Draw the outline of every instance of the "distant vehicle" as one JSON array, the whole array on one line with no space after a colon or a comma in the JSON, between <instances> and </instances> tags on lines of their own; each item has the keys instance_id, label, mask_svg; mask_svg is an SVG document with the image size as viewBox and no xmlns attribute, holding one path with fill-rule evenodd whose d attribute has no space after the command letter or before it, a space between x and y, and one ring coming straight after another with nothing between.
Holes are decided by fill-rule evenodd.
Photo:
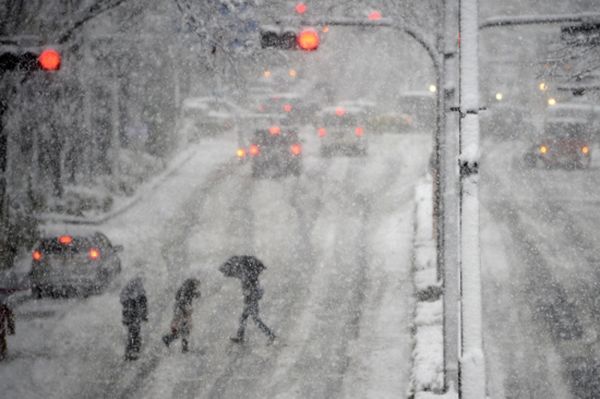
<instances>
[{"instance_id":1,"label":"distant vehicle","mask_svg":"<svg viewBox=\"0 0 600 399\"><path fill-rule=\"evenodd\" d=\"M184 123L190 123L198 130L198 134L202 136L209 136L233 129L236 125L239 117L246 112L244 109L225 99L214 97L198 97L196 98L188 98L183 101L183 115Z\"/></svg>"},{"instance_id":2,"label":"distant vehicle","mask_svg":"<svg viewBox=\"0 0 600 399\"><path fill-rule=\"evenodd\" d=\"M32 255L32 262L30 274L30 280L32 295L37 298L50 294L76 294L87 295L94 292L99 292L108 286L112 278L121 271L121 262L118 256L118 252L122 251L124 247L117 245L113 246L108 238L100 232L92 232L75 235L67 234L43 237L35 246Z\"/></svg>"},{"instance_id":3,"label":"distant vehicle","mask_svg":"<svg viewBox=\"0 0 600 399\"><path fill-rule=\"evenodd\" d=\"M529 150L525 155L524 159L526 164L531 167L537 166L540 162L547 167L553 167L562 166L570 168L588 168L591 163L591 136L588 123L584 120L569 118L546 119L542 135L535 139Z\"/></svg>"},{"instance_id":4,"label":"distant vehicle","mask_svg":"<svg viewBox=\"0 0 600 399\"><path fill-rule=\"evenodd\" d=\"M275 123L255 130L247 149L238 149L238 157L250 159L253 177L276 177L292 175L299 176L302 171L302 157L303 149L296 128Z\"/></svg>"},{"instance_id":5,"label":"distant vehicle","mask_svg":"<svg viewBox=\"0 0 600 399\"><path fill-rule=\"evenodd\" d=\"M398 101L400 111L410 117L412 122L411 126L416 130L432 132L435 127L436 119L436 111L435 113L436 102L435 95L428 91L408 91L400 94Z\"/></svg>"},{"instance_id":6,"label":"distant vehicle","mask_svg":"<svg viewBox=\"0 0 600 399\"><path fill-rule=\"evenodd\" d=\"M328 156L334 153L349 153L361 155L367 155L368 143L365 130L366 116L364 109L338 106L324 108L317 118L317 133L320 139L320 152L322 156Z\"/></svg>"}]
</instances>

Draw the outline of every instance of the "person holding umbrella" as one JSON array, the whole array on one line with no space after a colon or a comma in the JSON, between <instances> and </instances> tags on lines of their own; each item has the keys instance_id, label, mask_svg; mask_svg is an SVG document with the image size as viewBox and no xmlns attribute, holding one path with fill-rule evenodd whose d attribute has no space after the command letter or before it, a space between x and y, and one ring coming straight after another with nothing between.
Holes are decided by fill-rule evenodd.
<instances>
[{"instance_id":1,"label":"person holding umbrella","mask_svg":"<svg viewBox=\"0 0 600 399\"><path fill-rule=\"evenodd\" d=\"M259 274L266 268L260 260L253 256L245 256L234 256L228 259L219 269L226 277L232 277L241 279L242 292L244 299L244 308L240 318L240 325L236 335L229 339L235 343L240 343L244 342L246 326L248 317L252 317L252 319L260 330L268 337L268 344L272 344L276 337L272 331L261 319L259 315L259 300L263 297L264 291L260 285L258 278Z\"/></svg>"}]
</instances>

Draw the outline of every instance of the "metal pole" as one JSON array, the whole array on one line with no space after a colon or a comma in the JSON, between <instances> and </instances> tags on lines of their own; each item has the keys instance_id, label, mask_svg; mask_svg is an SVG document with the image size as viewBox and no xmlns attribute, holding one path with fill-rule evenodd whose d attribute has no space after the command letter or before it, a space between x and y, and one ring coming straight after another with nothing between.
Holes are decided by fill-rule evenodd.
<instances>
[{"instance_id":1,"label":"metal pole","mask_svg":"<svg viewBox=\"0 0 600 399\"><path fill-rule=\"evenodd\" d=\"M460 0L460 112L461 116L460 131L460 156L459 160L460 180L460 213L461 217L460 234L461 276L462 299L461 316L462 349L460 362L460 397L466 399L483 399L486 395L486 379L482 332L482 305L480 259L479 216L479 98L478 71L478 0Z\"/></svg>"},{"instance_id":2,"label":"metal pole","mask_svg":"<svg viewBox=\"0 0 600 399\"><path fill-rule=\"evenodd\" d=\"M444 84L442 88L444 95L444 127L441 163L444 171L442 184L443 222L443 252L440 259L443 265L444 300L444 354L445 386L446 390L458 388L459 324L459 246L458 179L458 165L457 161L458 147L458 113L450 110L458 104L457 92L458 84L457 75L458 5L457 0L444 0L444 21L443 66Z\"/></svg>"}]
</instances>

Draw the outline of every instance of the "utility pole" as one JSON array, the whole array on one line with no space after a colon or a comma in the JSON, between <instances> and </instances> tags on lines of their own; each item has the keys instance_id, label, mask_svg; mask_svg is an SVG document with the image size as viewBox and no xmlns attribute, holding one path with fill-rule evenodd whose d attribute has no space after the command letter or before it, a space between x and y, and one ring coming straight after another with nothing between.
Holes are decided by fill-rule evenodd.
<instances>
[{"instance_id":1,"label":"utility pole","mask_svg":"<svg viewBox=\"0 0 600 399\"><path fill-rule=\"evenodd\" d=\"M444 97L444 122L442 136L443 140L441 158L442 179L441 184L443 211L441 218L443 229L441 253L437 260L442 263L444 291L443 299L444 303L444 366L445 386L446 390L458 390L458 362L460 350L459 343L459 284L460 280L459 267L459 233L458 170L457 156L458 152L459 114L453 110L458 104L458 0L444 0L443 13L443 41L442 45L443 59L442 72L444 84L442 88Z\"/></svg>"},{"instance_id":2,"label":"utility pole","mask_svg":"<svg viewBox=\"0 0 600 399\"><path fill-rule=\"evenodd\" d=\"M461 284L461 335L462 341L460 365L460 397L466 399L482 399L486 397L486 379L482 332L482 306L479 223L479 126L478 39L478 0L460 0L459 16L460 46L460 145L459 167L460 175L460 190L459 194L461 223L460 228Z\"/></svg>"}]
</instances>

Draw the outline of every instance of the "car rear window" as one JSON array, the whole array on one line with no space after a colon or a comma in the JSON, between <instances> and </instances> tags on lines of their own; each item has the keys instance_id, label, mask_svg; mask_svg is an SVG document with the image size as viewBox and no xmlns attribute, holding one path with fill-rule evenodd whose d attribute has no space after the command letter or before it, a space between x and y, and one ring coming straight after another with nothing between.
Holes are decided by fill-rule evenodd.
<instances>
[{"instance_id":1,"label":"car rear window","mask_svg":"<svg viewBox=\"0 0 600 399\"><path fill-rule=\"evenodd\" d=\"M40 241L39 249L46 254L69 254L84 253L93 247L99 247L101 243L94 239L87 237L73 237L72 243L66 244L60 243L58 237L54 237L52 238L45 238Z\"/></svg>"}]
</instances>

